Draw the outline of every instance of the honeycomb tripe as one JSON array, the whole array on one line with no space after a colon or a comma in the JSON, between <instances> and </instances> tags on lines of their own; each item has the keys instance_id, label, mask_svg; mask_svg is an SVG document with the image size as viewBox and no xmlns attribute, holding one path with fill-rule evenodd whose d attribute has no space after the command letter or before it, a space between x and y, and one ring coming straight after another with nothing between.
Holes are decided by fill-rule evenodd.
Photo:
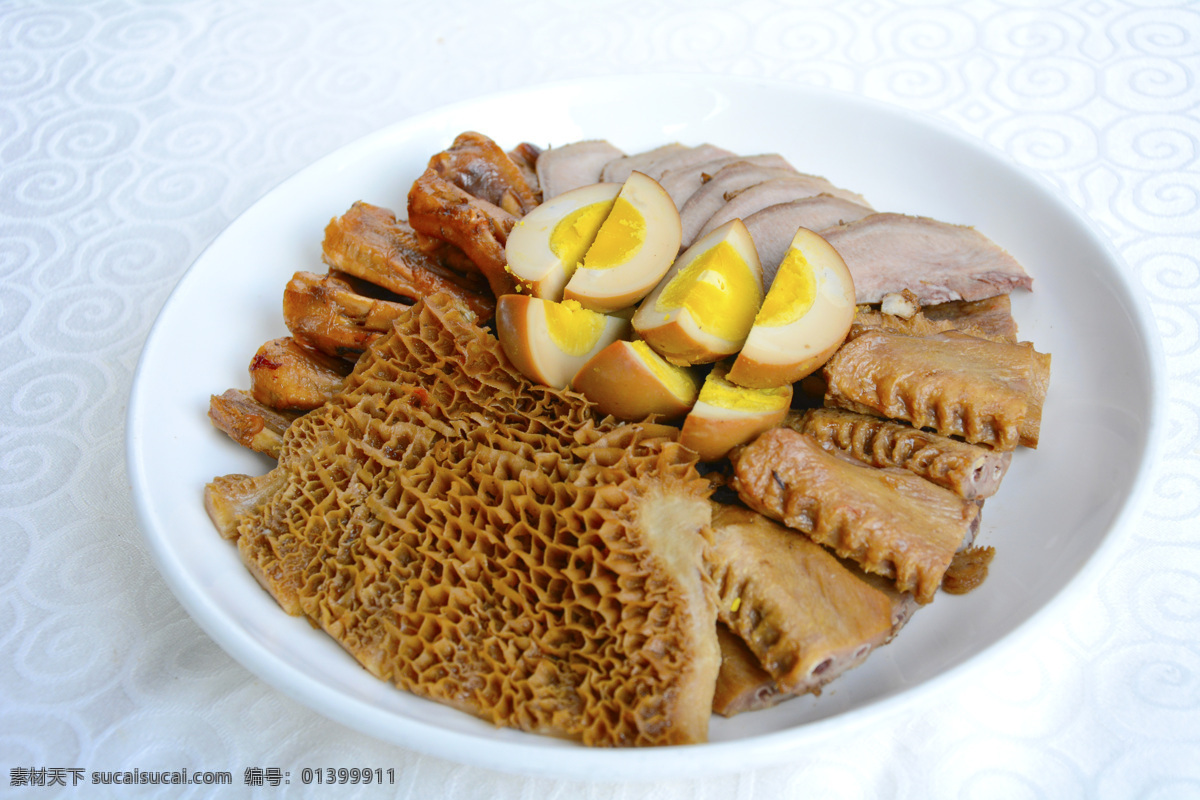
<instances>
[{"instance_id":1,"label":"honeycomb tripe","mask_svg":"<svg viewBox=\"0 0 1200 800\"><path fill-rule=\"evenodd\" d=\"M233 475L215 479L207 488L206 505L221 534L235 541L246 566L287 612L310 618L374 674L418 695L441 701L500 725L607 746L675 744L705 741L718 663L715 590L702 559L711 543L709 485L696 471L695 455L675 442L675 428L594 419L581 395L531 384L508 365L496 340L444 294L417 303L361 358L340 394L287 429L277 467L262 477Z\"/></svg>"}]
</instances>

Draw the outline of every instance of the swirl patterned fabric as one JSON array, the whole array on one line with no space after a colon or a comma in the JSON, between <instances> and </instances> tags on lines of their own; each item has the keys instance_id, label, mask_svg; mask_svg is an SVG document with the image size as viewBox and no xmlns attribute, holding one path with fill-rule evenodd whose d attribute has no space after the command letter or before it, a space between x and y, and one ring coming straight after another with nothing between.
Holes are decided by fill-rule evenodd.
<instances>
[{"instance_id":1,"label":"swirl patterned fabric","mask_svg":"<svg viewBox=\"0 0 1200 800\"><path fill-rule=\"evenodd\" d=\"M468 0L400 4L295 0L258 3L6 0L0 10L0 548L0 768L75 766L114 771L163 762L202 771L274 766L293 771L288 796L321 796L293 778L306 765L395 766L399 797L1039 797L1181 796L1200 787L1200 648L1200 158L1200 7L1190 3L1129 0L796 2L760 0L735 4L612 0L585 4L532 0L482 15ZM1147 507L1094 592L1024 641L1027 648L957 681L941 706L833 741L779 766L703 780L591 785L503 775L405 751L335 725L250 675L193 623L157 574L140 540L123 459L125 405L141 346L169 291L206 244L265 191L315 158L388 122L462 98L561 78L666 71L759 76L864 95L938 117L1048 178L1101 228L1145 288L1161 334L1170 380L1166 441Z\"/></svg>"}]
</instances>

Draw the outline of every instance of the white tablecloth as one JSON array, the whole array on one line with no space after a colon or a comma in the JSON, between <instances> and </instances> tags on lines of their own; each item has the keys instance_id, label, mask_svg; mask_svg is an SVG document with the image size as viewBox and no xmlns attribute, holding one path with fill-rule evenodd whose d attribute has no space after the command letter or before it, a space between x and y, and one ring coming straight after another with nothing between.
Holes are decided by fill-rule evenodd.
<instances>
[{"instance_id":1,"label":"white tablecloth","mask_svg":"<svg viewBox=\"0 0 1200 800\"><path fill-rule=\"evenodd\" d=\"M859 2L526 2L487 6L460 0L414 2L175 2L2 0L0 9L0 681L0 796L41 797L84 790L18 786L28 769L130 770L153 762L234 773L234 787L141 790L140 795L233 797L249 793L245 770L328 764L394 769L396 797L633 797L1176 798L1200 796L1200 145L1200 7L1184 2L1122 0ZM124 417L132 376L145 335L173 285L210 240L266 190L322 154L383 125L451 101L565 77L662 71L762 76L869 96L941 118L1049 178L1109 236L1145 290L1159 325L1170 378L1167 436L1147 507L1121 540L1119 556L1094 586L1034 633L1020 659L978 668L948 688L944 703L769 768L706 779L639 784L560 782L489 772L404 750L334 724L258 680L214 644L188 617L157 574L141 542L124 465ZM264 797L328 795L294 782L258 790ZM376 797L376 786L344 789Z\"/></svg>"}]
</instances>

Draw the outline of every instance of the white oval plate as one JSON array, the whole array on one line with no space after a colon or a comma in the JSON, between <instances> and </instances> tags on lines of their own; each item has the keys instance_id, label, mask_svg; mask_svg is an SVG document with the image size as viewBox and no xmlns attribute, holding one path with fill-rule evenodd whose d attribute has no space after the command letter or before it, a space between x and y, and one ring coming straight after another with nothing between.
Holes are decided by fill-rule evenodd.
<instances>
[{"instance_id":1,"label":"white oval plate","mask_svg":"<svg viewBox=\"0 0 1200 800\"><path fill-rule=\"evenodd\" d=\"M273 190L232 223L195 262L170 296L147 340L134 380L127 426L129 469L145 539L167 583L195 620L230 654L267 682L329 717L384 740L449 759L518 773L577 778L659 778L744 769L777 761L837 730L856 727L904 705L933 701L949 676L998 652L1067 591L1088 585L1121 526L1134 515L1160 425L1161 360L1151 319L1127 269L1081 215L1040 179L1027 174L984 145L921 117L850 96L766 82L717 77L639 76L562 83L467 101L391 125L318 161ZM526 140L543 146L604 137L630 153L671 141L714 143L741 153L781 152L798 168L863 194L875 207L975 226L1011 252L1034 277L1034 290L1013 299L1022 336L1054 358L1039 450L1017 453L1000 494L987 502L979 542L998 548L989 581L967 597L943 596L919 613L894 642L830 686L820 698L806 697L728 720L714 717L708 745L632 751L592 750L567 742L492 727L467 715L417 698L373 678L326 635L283 613L242 565L234 547L218 536L202 508L202 487L217 474L266 472L270 462L233 444L205 418L209 395L248 384L246 365L261 342L284 333L280 308L283 287L295 270L323 271L320 249L325 224L360 199L404 212L408 188L431 156L464 130L479 130L508 148Z\"/></svg>"}]
</instances>

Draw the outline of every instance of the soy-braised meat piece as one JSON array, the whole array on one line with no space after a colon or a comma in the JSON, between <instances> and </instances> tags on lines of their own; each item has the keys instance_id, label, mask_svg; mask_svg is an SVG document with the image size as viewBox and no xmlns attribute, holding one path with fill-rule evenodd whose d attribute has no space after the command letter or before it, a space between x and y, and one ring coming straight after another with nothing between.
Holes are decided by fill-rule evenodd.
<instances>
[{"instance_id":1,"label":"soy-braised meat piece","mask_svg":"<svg viewBox=\"0 0 1200 800\"><path fill-rule=\"evenodd\" d=\"M829 195L862 207L869 207L862 196L835 186L825 178L797 173L793 175L770 179L750 186L735 193L727 193L727 201L701 227L696 235L697 239L735 218L742 219L771 206L820 195Z\"/></svg>"},{"instance_id":2,"label":"soy-braised meat piece","mask_svg":"<svg viewBox=\"0 0 1200 800\"><path fill-rule=\"evenodd\" d=\"M713 701L713 712L730 718L739 713L769 708L796 695L780 692L774 678L762 666L758 659L741 638L732 632L722 623L718 623L717 630L721 661L717 677Z\"/></svg>"},{"instance_id":3,"label":"soy-braised meat piece","mask_svg":"<svg viewBox=\"0 0 1200 800\"><path fill-rule=\"evenodd\" d=\"M817 691L843 672L861 663L871 650L889 640L893 631L893 602L888 593L872 585L802 533L784 527L749 509L714 503L713 518L713 546L708 556L719 592L718 619L739 636L773 680L778 694L790 695Z\"/></svg>"},{"instance_id":4,"label":"soy-braised meat piece","mask_svg":"<svg viewBox=\"0 0 1200 800\"><path fill-rule=\"evenodd\" d=\"M1049 379L1051 355L1036 352L1030 343L1012 344L987 340L952 331L926 336L913 336L877 329L868 329L849 338L822 369L826 385L825 405L896 419L1000 450L1010 450L1019 445L1037 447L1043 406Z\"/></svg>"},{"instance_id":5,"label":"soy-braised meat piece","mask_svg":"<svg viewBox=\"0 0 1200 800\"><path fill-rule=\"evenodd\" d=\"M297 272L284 288L283 315L285 323L296 340L327 355L353 359L362 353L371 342L390 329L392 321L409 307L402 303L372 298L357 293L349 282L334 275L319 275L308 272Z\"/></svg>"},{"instance_id":6,"label":"soy-braised meat piece","mask_svg":"<svg viewBox=\"0 0 1200 800\"><path fill-rule=\"evenodd\" d=\"M754 241L763 270L765 286L770 286L798 228L802 227L817 231L874 213L869 207L828 194L819 194L768 206L742 218Z\"/></svg>"},{"instance_id":7,"label":"soy-braised meat piece","mask_svg":"<svg viewBox=\"0 0 1200 800\"><path fill-rule=\"evenodd\" d=\"M895 421L839 409L817 408L789 413L783 424L789 428L810 435L827 450L843 452L871 466L904 468L967 499L981 499L994 495L1012 459L1011 451L1002 452L958 440Z\"/></svg>"},{"instance_id":8,"label":"soy-braised meat piece","mask_svg":"<svg viewBox=\"0 0 1200 800\"><path fill-rule=\"evenodd\" d=\"M574 189L600 182L602 170L606 164L625 155L619 148L604 140L586 140L550 148L542 152L537 161L537 176L541 186L544 201Z\"/></svg>"},{"instance_id":9,"label":"soy-braised meat piece","mask_svg":"<svg viewBox=\"0 0 1200 800\"><path fill-rule=\"evenodd\" d=\"M680 207L682 235L682 247L690 246L698 237L700 230L711 217L721 209L736 192L766 180L800 174L789 165L764 164L740 160L725 165L701 185Z\"/></svg>"},{"instance_id":10,"label":"soy-braised meat piece","mask_svg":"<svg viewBox=\"0 0 1200 800\"><path fill-rule=\"evenodd\" d=\"M422 240L409 224L396 218L391 210L359 201L340 217L333 218L326 227L323 243L323 260L332 267L413 300L443 291L457 298L473 311L482 323L494 314L494 301L486 281L478 274L464 275L442 264L433 254L437 252L428 240Z\"/></svg>"},{"instance_id":11,"label":"soy-braised meat piece","mask_svg":"<svg viewBox=\"0 0 1200 800\"><path fill-rule=\"evenodd\" d=\"M1031 286L1032 279L1015 259L986 236L971 227L951 224L927 218L893 213L878 213L822 231L821 235L841 254L853 277L858 303L879 303L884 295L909 289L916 293L922 305L958 300L976 300Z\"/></svg>"},{"instance_id":12,"label":"soy-braised meat piece","mask_svg":"<svg viewBox=\"0 0 1200 800\"><path fill-rule=\"evenodd\" d=\"M954 555L977 522L980 506L905 470L875 468L825 451L815 439L785 427L768 431L731 455L735 476L732 483L740 499L750 507L805 534L815 542L833 549L840 557L850 559L865 570L893 579L899 592L912 592L919 603L931 602Z\"/></svg>"},{"instance_id":13,"label":"soy-braised meat piece","mask_svg":"<svg viewBox=\"0 0 1200 800\"><path fill-rule=\"evenodd\" d=\"M279 337L263 344L251 360L249 367L251 394L258 402L277 410L304 411L319 407L341 389L343 380L352 368L352 364L344 359L327 355L300 343L291 337Z\"/></svg>"},{"instance_id":14,"label":"soy-braised meat piece","mask_svg":"<svg viewBox=\"0 0 1200 800\"><path fill-rule=\"evenodd\" d=\"M780 154L769 153L747 156L734 155L717 158L699 163L680 166L674 166L662 175L659 182L672 198L678 208L682 209L687 200L724 167L736 162L742 162L763 167L775 168L795 172L791 164Z\"/></svg>"}]
</instances>

